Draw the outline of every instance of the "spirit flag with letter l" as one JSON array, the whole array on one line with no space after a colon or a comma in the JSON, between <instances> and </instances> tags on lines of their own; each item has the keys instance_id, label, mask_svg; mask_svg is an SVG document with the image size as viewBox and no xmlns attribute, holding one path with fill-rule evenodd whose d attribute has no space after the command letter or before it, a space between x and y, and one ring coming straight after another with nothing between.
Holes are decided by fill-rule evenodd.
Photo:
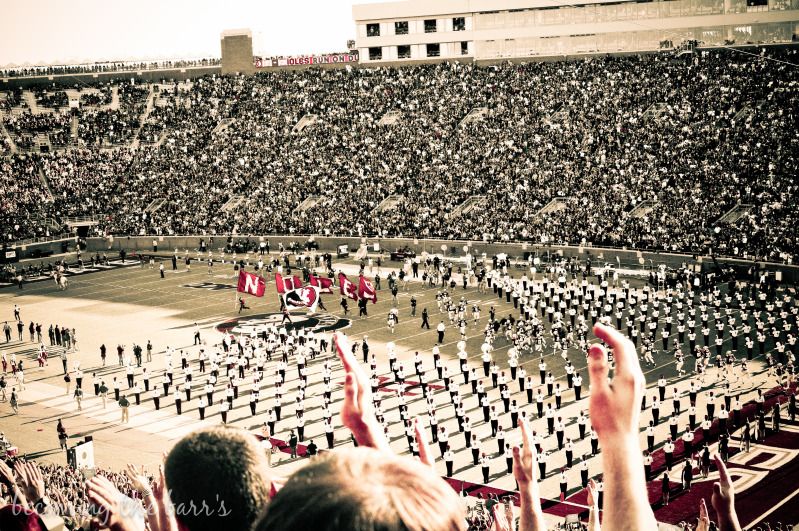
<instances>
[{"instance_id":1,"label":"spirit flag with letter l","mask_svg":"<svg viewBox=\"0 0 799 531\"><path fill-rule=\"evenodd\" d=\"M375 290L373 284L362 275L359 278L358 296L362 299L370 300L374 303L378 302L377 301L376 291Z\"/></svg>"},{"instance_id":2,"label":"spirit flag with letter l","mask_svg":"<svg viewBox=\"0 0 799 531\"><path fill-rule=\"evenodd\" d=\"M266 281L263 278L245 271L240 270L237 286L237 292L246 293L259 297L264 297Z\"/></svg>"},{"instance_id":3,"label":"spirit flag with letter l","mask_svg":"<svg viewBox=\"0 0 799 531\"><path fill-rule=\"evenodd\" d=\"M300 308L308 308L312 312L314 312L319 302L319 288L315 286L307 286L287 291L283 296L286 307L290 310Z\"/></svg>"},{"instance_id":4,"label":"spirit flag with letter l","mask_svg":"<svg viewBox=\"0 0 799 531\"><path fill-rule=\"evenodd\" d=\"M302 287L302 282L300 278L296 276L290 277L284 277L279 273L275 273L275 280L277 292L280 294L284 294L290 290L297 289Z\"/></svg>"},{"instance_id":5,"label":"spirit flag with letter l","mask_svg":"<svg viewBox=\"0 0 799 531\"><path fill-rule=\"evenodd\" d=\"M333 279L311 275L310 280L310 285L313 286L319 287L320 293L331 294L333 293Z\"/></svg>"},{"instance_id":6,"label":"spirit flag with letter l","mask_svg":"<svg viewBox=\"0 0 799 531\"><path fill-rule=\"evenodd\" d=\"M345 296L357 301L358 300L357 287L348 279L344 273L339 273L339 280L340 292L342 296Z\"/></svg>"}]
</instances>

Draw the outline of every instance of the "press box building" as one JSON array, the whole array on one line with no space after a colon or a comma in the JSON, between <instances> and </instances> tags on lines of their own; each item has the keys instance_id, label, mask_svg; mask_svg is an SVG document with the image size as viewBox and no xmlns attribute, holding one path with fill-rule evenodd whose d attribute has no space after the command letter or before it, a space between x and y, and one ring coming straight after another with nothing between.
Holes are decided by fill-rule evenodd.
<instances>
[{"instance_id":1,"label":"press box building","mask_svg":"<svg viewBox=\"0 0 799 531\"><path fill-rule=\"evenodd\" d=\"M357 34L356 43L361 63L374 64L398 61L409 62L442 59L492 60L540 56L647 51L680 45L685 41L698 41L705 45L790 42L799 35L799 0L694 0L636 1L582 0L571 2L554 0L406 0L383 3L353 5L353 14Z\"/></svg>"}]
</instances>

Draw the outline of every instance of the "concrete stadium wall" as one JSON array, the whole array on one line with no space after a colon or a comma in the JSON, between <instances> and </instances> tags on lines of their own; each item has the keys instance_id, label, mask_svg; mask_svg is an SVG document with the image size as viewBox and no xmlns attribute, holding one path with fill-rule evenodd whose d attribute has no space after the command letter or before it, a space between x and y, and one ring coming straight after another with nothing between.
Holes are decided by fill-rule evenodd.
<instances>
[{"instance_id":1,"label":"concrete stadium wall","mask_svg":"<svg viewBox=\"0 0 799 531\"><path fill-rule=\"evenodd\" d=\"M0 78L0 90L9 90L18 87L24 89L40 86L50 86L54 84L63 87L70 87L76 85L92 85L97 83L120 82L128 81L133 77L137 82L156 83L163 81L181 81L198 78L202 76L221 73L221 66L175 68L171 69L117 71L50 75Z\"/></svg>"},{"instance_id":2,"label":"concrete stadium wall","mask_svg":"<svg viewBox=\"0 0 799 531\"><path fill-rule=\"evenodd\" d=\"M484 253L489 260L494 254L505 253L511 257L521 259L528 253L540 256L551 253L584 260L590 257L593 264L598 265L605 262L616 263L616 257L622 268L633 269L647 268L661 264L674 268L699 264L712 265L712 258L683 254L591 247L547 246L517 243L492 243L473 241L430 239L334 237L315 236L313 240L319 244L319 251L335 253L339 245L348 245L351 253L355 252L362 243L368 243L371 252L373 243L378 243L386 258L395 249L407 247L415 252L442 253L449 257L456 258L465 256L464 246L469 245L470 252L478 257ZM216 253L226 245L228 236L213 236L197 236L134 237L89 238L87 242L89 252L117 251L124 249L128 252L152 253L153 238L159 240L158 251L162 253L177 249L182 253L187 249L191 251L198 249L201 240L205 240L209 249ZM799 266L758 262L761 269L774 272L781 271L783 283L799 284ZM262 238L268 240L273 253L281 242L287 247L292 242L303 244L308 240L307 236L270 236ZM716 258L719 263L740 268L748 268L754 261L729 258ZM247 236L233 237L234 243L247 241ZM262 237L250 235L249 241L260 241ZM442 245L446 245L446 251L442 251Z\"/></svg>"}]
</instances>

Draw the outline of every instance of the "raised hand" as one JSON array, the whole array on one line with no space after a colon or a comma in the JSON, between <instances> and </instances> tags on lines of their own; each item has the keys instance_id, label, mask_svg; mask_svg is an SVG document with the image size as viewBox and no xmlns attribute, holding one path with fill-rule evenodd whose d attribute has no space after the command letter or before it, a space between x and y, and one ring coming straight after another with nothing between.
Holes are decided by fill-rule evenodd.
<instances>
[{"instance_id":1,"label":"raised hand","mask_svg":"<svg viewBox=\"0 0 799 531\"><path fill-rule=\"evenodd\" d=\"M645 379L639 364L634 344L620 332L609 326L597 323L593 330L595 335L612 348L616 362L616 369L612 385L608 381L607 349L600 344L593 344L589 351L589 365L590 387L589 412L592 426L597 433L602 443L618 438L637 438L639 423L640 405L645 385Z\"/></svg>"},{"instance_id":2,"label":"raised hand","mask_svg":"<svg viewBox=\"0 0 799 531\"><path fill-rule=\"evenodd\" d=\"M591 509L595 508L598 504L597 487L596 483L594 479L590 479L588 483L587 492L587 504Z\"/></svg>"},{"instance_id":3,"label":"raised hand","mask_svg":"<svg viewBox=\"0 0 799 531\"><path fill-rule=\"evenodd\" d=\"M634 529L642 531L657 528L657 524L647 498L643 463L638 435L640 407L645 385L645 379L640 367L633 343L622 334L610 326L598 323L593 328L594 334L612 349L616 363L616 368L612 385L608 380L607 349L598 343L591 347L589 353L590 396L589 401L590 421L600 440L607 502L604 509L604 526L610 529Z\"/></svg>"},{"instance_id":4,"label":"raised hand","mask_svg":"<svg viewBox=\"0 0 799 531\"><path fill-rule=\"evenodd\" d=\"M147 519L149 531L177 531L178 527L165 481L163 465L159 465L159 471L158 478L153 487L153 495L155 499L155 507L151 508L147 513Z\"/></svg>"},{"instance_id":5,"label":"raised hand","mask_svg":"<svg viewBox=\"0 0 799 531\"><path fill-rule=\"evenodd\" d=\"M136 466L132 464L128 464L124 470L125 474L130 480L135 490L141 494L151 492L149 480L146 477L142 466L140 470L136 468Z\"/></svg>"},{"instance_id":6,"label":"raised hand","mask_svg":"<svg viewBox=\"0 0 799 531\"><path fill-rule=\"evenodd\" d=\"M718 454L714 454L714 460L719 473L719 481L713 483L713 493L711 499L711 503L718 516L720 531L740 531L741 527L735 510L734 503L735 496L734 487L725 464Z\"/></svg>"},{"instance_id":7,"label":"raised hand","mask_svg":"<svg viewBox=\"0 0 799 531\"><path fill-rule=\"evenodd\" d=\"M353 355L349 340L344 334L335 333L333 339L339 357L345 369L345 396L340 413L343 425L351 431L359 445L390 451L389 445L384 433L375 416L373 402L369 380Z\"/></svg>"},{"instance_id":8,"label":"raised hand","mask_svg":"<svg viewBox=\"0 0 799 531\"><path fill-rule=\"evenodd\" d=\"M0 460L0 481L7 486L12 495L13 504L14 503L21 506L26 509L28 509L28 503L25 495L17 481L14 475L14 472L4 461ZM30 501L35 503L35 499Z\"/></svg>"},{"instance_id":9,"label":"raised hand","mask_svg":"<svg viewBox=\"0 0 799 531\"><path fill-rule=\"evenodd\" d=\"M45 486L43 477L37 465L32 462L23 462L19 461L15 464L14 469L19 478L19 485L30 502L35 504L46 495Z\"/></svg>"},{"instance_id":10,"label":"raised hand","mask_svg":"<svg viewBox=\"0 0 799 531\"><path fill-rule=\"evenodd\" d=\"M419 448L419 458L422 463L434 468L435 458L430 450L425 431L421 425L418 418L414 418L414 424L415 438Z\"/></svg>"},{"instance_id":11,"label":"raised hand","mask_svg":"<svg viewBox=\"0 0 799 531\"><path fill-rule=\"evenodd\" d=\"M589 507L589 518L588 527L589 531L600 531L600 522L597 489L597 485L593 478L588 481L587 494L587 503Z\"/></svg>"},{"instance_id":12,"label":"raised hand","mask_svg":"<svg viewBox=\"0 0 799 531\"><path fill-rule=\"evenodd\" d=\"M513 531L513 513L511 508L501 503L496 503L492 508L493 523L490 531Z\"/></svg>"},{"instance_id":13,"label":"raised hand","mask_svg":"<svg viewBox=\"0 0 799 531\"><path fill-rule=\"evenodd\" d=\"M140 514L135 513L130 506L123 503L124 498L114 485L105 477L97 475L87 480L87 493L89 500L99 508L99 514L94 518L98 526L103 529L107 528L113 531L143 531L145 526Z\"/></svg>"},{"instance_id":14,"label":"raised hand","mask_svg":"<svg viewBox=\"0 0 799 531\"><path fill-rule=\"evenodd\" d=\"M706 503L704 498L700 500L700 512L697 525L695 531L709 531L710 527L710 521L709 517Z\"/></svg>"},{"instance_id":15,"label":"raised hand","mask_svg":"<svg viewBox=\"0 0 799 531\"><path fill-rule=\"evenodd\" d=\"M513 454L513 474L519 487L521 512L519 526L520 531L543 531L547 529L540 502L540 498L536 464L536 449L532 443L532 438L527 423L523 421L519 423L522 436L522 447L514 446L512 450Z\"/></svg>"}]
</instances>

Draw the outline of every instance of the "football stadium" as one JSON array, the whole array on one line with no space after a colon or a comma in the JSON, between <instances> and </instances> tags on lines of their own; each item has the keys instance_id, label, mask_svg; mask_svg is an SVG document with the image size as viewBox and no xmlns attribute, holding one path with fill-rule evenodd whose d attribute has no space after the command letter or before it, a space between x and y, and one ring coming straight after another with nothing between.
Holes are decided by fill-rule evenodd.
<instances>
[{"instance_id":1,"label":"football stadium","mask_svg":"<svg viewBox=\"0 0 799 531\"><path fill-rule=\"evenodd\" d=\"M206 531L215 530L791 530L799 526L799 435L796 357L799 353L799 2L795 0L592 0L574 5L558 0L407 0L367 3L302 1L282 6L253 2L35 3L11 1L0 25L0 318L0 530Z\"/></svg>"}]
</instances>

